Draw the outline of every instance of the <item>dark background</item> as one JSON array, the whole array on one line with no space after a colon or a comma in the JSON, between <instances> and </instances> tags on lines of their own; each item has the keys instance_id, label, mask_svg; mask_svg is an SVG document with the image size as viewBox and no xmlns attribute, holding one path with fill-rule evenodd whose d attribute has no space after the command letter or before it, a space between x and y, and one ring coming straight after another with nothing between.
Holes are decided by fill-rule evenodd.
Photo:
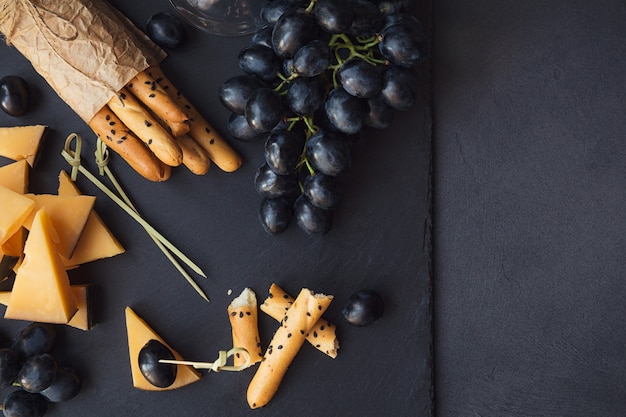
<instances>
[{"instance_id":1,"label":"dark background","mask_svg":"<svg viewBox=\"0 0 626 417\"><path fill-rule=\"evenodd\" d=\"M56 353L62 363L76 367L86 383L81 394L70 402L51 408L48 416L171 415L261 416L378 415L408 416L432 414L430 258L429 214L430 210L430 122L428 66L424 66L421 98L410 111L397 114L393 127L385 131L368 131L353 147L353 165L346 178L346 195L329 235L310 238L293 225L285 234L277 237L266 235L256 218L260 199L252 185L255 170L263 163L262 144L232 143L245 159L238 172L227 174L214 167L205 176L197 177L182 168L176 169L170 180L161 184L147 182L114 156L110 166L141 213L155 227L205 270L209 279L194 277L212 300L207 305L168 262L141 228L83 177L77 183L83 191L97 196L96 209L127 249L124 255L88 264L69 272L73 283L93 283L96 293L94 312L98 324L88 333L60 326ZM226 306L247 285L263 300L272 281L294 295L303 287L336 295L325 317L337 324L341 350L335 361L304 345L271 403L264 409L249 411L245 394L254 369L238 373L207 374L200 382L176 391L161 393L144 392L132 388L123 309L129 305L188 360L213 361L220 350L232 347ZM31 191L56 193L58 170L70 168L60 156L65 138L73 131L82 135L86 142L82 160L92 172L97 172L92 157L94 137L87 127L50 89L16 50L0 43L0 75L21 74L33 89L34 104L27 116L17 119L0 113L0 125L47 124L50 129L39 166L31 172ZM220 38L190 28L188 42L180 50L172 50L161 68L220 132L226 132L227 112L218 101L218 85L238 72L237 55L249 38ZM341 320L340 309L350 294L363 287L380 291L387 305L384 319L369 328L353 328ZM171 8L166 0L134 2L111 1L142 30L151 14ZM261 313L259 323L264 345L268 343L277 323ZM12 337L25 323L2 321L0 330ZM429 14L420 8L419 14L427 23Z\"/></svg>"},{"instance_id":2,"label":"dark background","mask_svg":"<svg viewBox=\"0 0 626 417\"><path fill-rule=\"evenodd\" d=\"M438 416L626 416L626 308L626 219L626 59L626 4L622 1L470 1L441 0L433 2L434 190L434 279L436 408Z\"/></svg>"}]
</instances>

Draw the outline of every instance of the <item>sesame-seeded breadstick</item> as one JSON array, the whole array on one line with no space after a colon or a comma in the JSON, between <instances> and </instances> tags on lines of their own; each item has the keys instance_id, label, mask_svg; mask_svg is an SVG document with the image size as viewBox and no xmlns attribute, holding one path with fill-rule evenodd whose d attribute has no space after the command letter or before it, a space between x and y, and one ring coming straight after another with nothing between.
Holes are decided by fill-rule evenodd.
<instances>
[{"instance_id":1,"label":"sesame-seeded breadstick","mask_svg":"<svg viewBox=\"0 0 626 417\"><path fill-rule=\"evenodd\" d=\"M261 361L263 356L258 327L258 309L256 295L250 288L245 288L240 295L233 300L227 309L232 331L233 347L242 347L246 349L250 356L249 366ZM237 353L234 356L234 366L240 366L246 363L246 358Z\"/></svg>"}]
</instances>

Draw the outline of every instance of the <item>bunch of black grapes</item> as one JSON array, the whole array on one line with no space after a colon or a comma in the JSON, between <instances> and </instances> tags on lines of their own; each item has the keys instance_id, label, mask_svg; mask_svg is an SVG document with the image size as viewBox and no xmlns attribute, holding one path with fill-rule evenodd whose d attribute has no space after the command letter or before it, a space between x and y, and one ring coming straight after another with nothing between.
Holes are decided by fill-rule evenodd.
<instances>
[{"instance_id":1,"label":"bunch of black grapes","mask_svg":"<svg viewBox=\"0 0 626 417\"><path fill-rule=\"evenodd\" d=\"M271 234L279 234L285 230L294 218L301 229L310 234L323 235L331 229L333 212L340 204L343 193L342 176L349 168L351 160L351 144L365 126L384 130L392 123L395 111L409 110L418 96L418 82L416 68L428 55L428 42L424 28L420 21L399 6L402 2L385 1L379 4L368 0L272 0L262 10L261 15L267 26L255 33L248 44L239 53L239 65L244 74L232 76L221 85L219 95L221 102L231 113L228 124L229 134L241 141L265 141L264 153L265 161L257 170L254 180L255 189L262 196L259 217L264 229Z\"/></svg>"},{"instance_id":2,"label":"bunch of black grapes","mask_svg":"<svg viewBox=\"0 0 626 417\"><path fill-rule=\"evenodd\" d=\"M56 330L52 325L34 322L28 325L15 337L12 344L6 343L0 350L0 389L11 389L4 397L2 404L2 412L5 417L42 417L47 411L50 403L59 403L67 401L75 397L81 389L82 385L81 379L73 368L61 366L52 352L56 336Z\"/></svg>"}]
</instances>

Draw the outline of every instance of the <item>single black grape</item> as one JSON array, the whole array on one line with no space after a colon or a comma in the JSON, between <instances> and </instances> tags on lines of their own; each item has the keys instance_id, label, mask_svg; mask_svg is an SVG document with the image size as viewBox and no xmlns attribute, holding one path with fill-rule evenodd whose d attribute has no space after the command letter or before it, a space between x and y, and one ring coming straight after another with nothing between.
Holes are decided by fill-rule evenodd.
<instances>
[{"instance_id":1,"label":"single black grape","mask_svg":"<svg viewBox=\"0 0 626 417\"><path fill-rule=\"evenodd\" d=\"M265 231L270 234L275 235L282 233L287 229L293 217L292 199L284 197L277 197L275 198L264 198L261 203L259 210L259 219Z\"/></svg>"},{"instance_id":2,"label":"single black grape","mask_svg":"<svg viewBox=\"0 0 626 417\"><path fill-rule=\"evenodd\" d=\"M333 176L326 175L321 173L316 173L315 175L311 175L306 178L303 184L303 194L306 195L312 204L322 209L331 210L336 209L341 203L343 196L343 188L340 178Z\"/></svg>"},{"instance_id":3,"label":"single black grape","mask_svg":"<svg viewBox=\"0 0 626 417\"><path fill-rule=\"evenodd\" d=\"M333 212L331 211L322 209L313 205L306 195L302 195L294 202L294 214L299 227L308 234L313 235L324 235L331 229L333 216Z\"/></svg>"},{"instance_id":4,"label":"single black grape","mask_svg":"<svg viewBox=\"0 0 626 417\"><path fill-rule=\"evenodd\" d=\"M306 157L313 167L318 171L324 174L332 176L337 176L345 172L349 167L351 162L350 151L350 147L345 138L345 136L338 132L326 131L320 130L309 138L306 145Z\"/></svg>"},{"instance_id":5,"label":"single black grape","mask_svg":"<svg viewBox=\"0 0 626 417\"><path fill-rule=\"evenodd\" d=\"M280 96L270 88L265 87L255 90L249 97L246 105L245 116L248 123L254 130L260 133L271 131L281 120L283 116L283 111L282 102Z\"/></svg>"},{"instance_id":6,"label":"single black grape","mask_svg":"<svg viewBox=\"0 0 626 417\"><path fill-rule=\"evenodd\" d=\"M348 298L342 309L342 315L347 322L355 326L363 327L371 325L382 317L384 313L384 303L382 297L376 292L372 290L367 289L357 291Z\"/></svg>"},{"instance_id":7,"label":"single black grape","mask_svg":"<svg viewBox=\"0 0 626 417\"><path fill-rule=\"evenodd\" d=\"M186 39L187 35L185 25L177 17L170 13L166 12L160 12L151 16L146 25L146 31L148 35L156 44L165 48L176 48L182 45Z\"/></svg>"},{"instance_id":8,"label":"single black grape","mask_svg":"<svg viewBox=\"0 0 626 417\"><path fill-rule=\"evenodd\" d=\"M395 114L395 110L383 102L379 94L367 100L369 108L369 111L365 118L365 125L378 129L386 129L392 124Z\"/></svg>"},{"instance_id":9,"label":"single black grape","mask_svg":"<svg viewBox=\"0 0 626 417\"><path fill-rule=\"evenodd\" d=\"M403 21L387 27L382 31L382 40L378 43L379 50L382 56L395 64L407 67L412 67L424 59L428 52L428 42L424 31L421 26L410 24L410 21Z\"/></svg>"},{"instance_id":10,"label":"single black grape","mask_svg":"<svg viewBox=\"0 0 626 417\"><path fill-rule=\"evenodd\" d=\"M13 344L13 350L22 358L26 358L36 354L49 352L52 350L56 336L55 328L50 324L35 322L33 322L21 330L15 338Z\"/></svg>"},{"instance_id":11,"label":"single black grape","mask_svg":"<svg viewBox=\"0 0 626 417\"><path fill-rule=\"evenodd\" d=\"M293 70L299 75L305 77L313 77L320 74L326 70L330 64L331 52L327 43L321 40L316 39L301 47L295 54L293 58Z\"/></svg>"},{"instance_id":12,"label":"single black grape","mask_svg":"<svg viewBox=\"0 0 626 417\"><path fill-rule=\"evenodd\" d=\"M255 190L261 195L265 197L276 197L292 195L299 191L298 177L297 173L285 175L279 175L274 172L266 162L257 171L254 178Z\"/></svg>"},{"instance_id":13,"label":"single black grape","mask_svg":"<svg viewBox=\"0 0 626 417\"><path fill-rule=\"evenodd\" d=\"M363 126L365 117L368 111L367 102L363 99L354 96L345 91L342 87L337 87L330 92L325 103L325 111L328 119L338 131L348 134L354 134L360 131Z\"/></svg>"},{"instance_id":14,"label":"single black grape","mask_svg":"<svg viewBox=\"0 0 626 417\"><path fill-rule=\"evenodd\" d=\"M227 127L230 134L236 139L245 142L251 142L260 140L265 137L264 135L259 133L250 126L244 114L240 114L232 113L229 117L228 123Z\"/></svg>"},{"instance_id":15,"label":"single black grape","mask_svg":"<svg viewBox=\"0 0 626 417\"><path fill-rule=\"evenodd\" d=\"M379 30L384 20L384 16L377 5L368 0L351 0L352 6L354 12L353 21L351 26L347 33L356 36L367 37L375 35Z\"/></svg>"},{"instance_id":16,"label":"single black grape","mask_svg":"<svg viewBox=\"0 0 626 417\"><path fill-rule=\"evenodd\" d=\"M370 98L378 94L382 86L382 77L381 72L376 66L357 58L353 58L343 63L338 73L338 79L345 91L356 97L363 98Z\"/></svg>"},{"instance_id":17,"label":"single black grape","mask_svg":"<svg viewBox=\"0 0 626 417\"><path fill-rule=\"evenodd\" d=\"M408 110L413 104L418 97L419 89L419 85L417 77L413 70L402 66L390 66L383 72L383 82L380 96L382 101L389 106L400 111Z\"/></svg>"},{"instance_id":18,"label":"single black grape","mask_svg":"<svg viewBox=\"0 0 626 417\"><path fill-rule=\"evenodd\" d=\"M303 130L297 129L292 130L282 130L271 132L265 142L264 153L266 162L271 169L278 175L285 175L295 173L296 167L300 160L306 139Z\"/></svg>"},{"instance_id":19,"label":"single black grape","mask_svg":"<svg viewBox=\"0 0 626 417\"><path fill-rule=\"evenodd\" d=\"M38 393L47 388L54 383L58 366L55 357L48 353L41 353L26 358L19 371L17 377L17 381L24 390L29 392Z\"/></svg>"},{"instance_id":20,"label":"single black grape","mask_svg":"<svg viewBox=\"0 0 626 417\"><path fill-rule=\"evenodd\" d=\"M4 417L40 417L44 416L48 409L48 402L44 397L36 393L32 393L19 389L17 389L8 394L3 401L2 409Z\"/></svg>"},{"instance_id":21,"label":"single black grape","mask_svg":"<svg viewBox=\"0 0 626 417\"><path fill-rule=\"evenodd\" d=\"M254 76L267 83L271 83L275 80L282 69L282 60L274 52L272 48L257 44L253 44L245 47L241 50L238 56L239 68L248 75Z\"/></svg>"},{"instance_id":22,"label":"single black grape","mask_svg":"<svg viewBox=\"0 0 626 417\"><path fill-rule=\"evenodd\" d=\"M0 389L9 387L11 385L16 381L19 370L21 366L20 361L18 356L12 349L8 348L2 348L0 351Z\"/></svg>"},{"instance_id":23,"label":"single black grape","mask_svg":"<svg viewBox=\"0 0 626 417\"><path fill-rule=\"evenodd\" d=\"M354 12L352 6L351 0L317 0L314 9L315 18L318 25L326 32L334 34L338 34L346 32L351 28L354 17Z\"/></svg>"},{"instance_id":24,"label":"single black grape","mask_svg":"<svg viewBox=\"0 0 626 417\"><path fill-rule=\"evenodd\" d=\"M251 39L251 43L254 44L265 46L269 48L273 48L271 41L273 26L268 25L258 30L252 35Z\"/></svg>"},{"instance_id":25,"label":"single black grape","mask_svg":"<svg viewBox=\"0 0 626 417\"><path fill-rule=\"evenodd\" d=\"M220 85L218 96L222 105L233 113L244 114L247 101L251 93L265 85L258 79L248 75L237 75L228 79Z\"/></svg>"},{"instance_id":26,"label":"single black grape","mask_svg":"<svg viewBox=\"0 0 626 417\"><path fill-rule=\"evenodd\" d=\"M299 9L294 11L289 11L283 14L275 23L272 35L272 42L274 50L278 56L284 59L292 58L299 49L308 43L316 39L318 35L318 27L312 14Z\"/></svg>"},{"instance_id":27,"label":"single black grape","mask_svg":"<svg viewBox=\"0 0 626 417\"><path fill-rule=\"evenodd\" d=\"M289 109L299 116L308 115L313 113L324 105L326 97L326 79L321 75L309 78L299 77L290 82L287 91L285 102Z\"/></svg>"},{"instance_id":28,"label":"single black grape","mask_svg":"<svg viewBox=\"0 0 626 417\"><path fill-rule=\"evenodd\" d=\"M9 75L1 78L0 81L0 108L9 115L16 117L20 117L26 114L29 106L29 101L30 97L28 85L24 79L15 75Z\"/></svg>"},{"instance_id":29,"label":"single black grape","mask_svg":"<svg viewBox=\"0 0 626 417\"><path fill-rule=\"evenodd\" d=\"M159 360L163 359L174 360L175 356L170 349L158 340L151 339L141 349L138 356L138 362L140 371L147 381L156 387L165 388L173 384L176 379L177 373L177 365L160 363Z\"/></svg>"},{"instance_id":30,"label":"single black grape","mask_svg":"<svg viewBox=\"0 0 626 417\"><path fill-rule=\"evenodd\" d=\"M74 369L66 367L62 367L57 370L55 382L46 389L42 390L40 394L44 396L49 401L57 403L67 401L75 397L80 391L82 387L82 380Z\"/></svg>"},{"instance_id":31,"label":"single black grape","mask_svg":"<svg viewBox=\"0 0 626 417\"><path fill-rule=\"evenodd\" d=\"M262 8L260 14L261 18L270 26L275 24L281 16L287 12L296 11L299 7L299 5L291 1L287 0L273 0L266 3Z\"/></svg>"}]
</instances>

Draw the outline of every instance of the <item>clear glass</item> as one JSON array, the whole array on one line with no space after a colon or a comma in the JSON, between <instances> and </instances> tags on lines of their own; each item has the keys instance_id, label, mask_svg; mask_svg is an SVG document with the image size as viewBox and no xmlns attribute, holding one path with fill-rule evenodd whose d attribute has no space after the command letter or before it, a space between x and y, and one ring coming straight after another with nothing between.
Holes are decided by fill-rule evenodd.
<instances>
[{"instance_id":1,"label":"clear glass","mask_svg":"<svg viewBox=\"0 0 626 417\"><path fill-rule=\"evenodd\" d=\"M250 34L264 26L263 21L260 16L261 9L266 4L267 0L170 0L170 2L177 13L192 25L209 33L221 36L241 36Z\"/></svg>"}]
</instances>

